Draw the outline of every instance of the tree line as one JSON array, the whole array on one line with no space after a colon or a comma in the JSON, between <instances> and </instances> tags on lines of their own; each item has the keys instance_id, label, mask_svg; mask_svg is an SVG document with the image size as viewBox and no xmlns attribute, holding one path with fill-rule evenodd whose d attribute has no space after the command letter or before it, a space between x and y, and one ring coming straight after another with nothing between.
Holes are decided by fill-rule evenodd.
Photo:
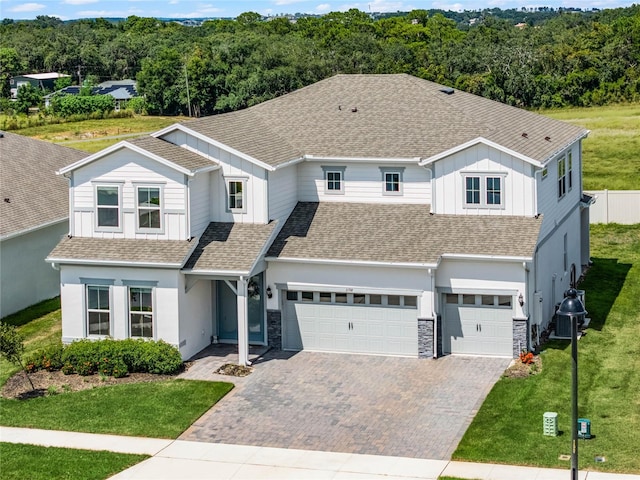
<instances>
[{"instance_id":1,"label":"tree line","mask_svg":"<svg viewBox=\"0 0 640 480\"><path fill-rule=\"evenodd\" d=\"M101 19L63 22L53 17L40 17L32 21L4 20L0 26L0 95L8 97L8 79L15 74L54 71L73 75L74 82L136 78L149 114L177 114L208 115L244 108L339 73L406 73L513 105L530 108L597 105L640 100L640 4L625 8L596 11L557 11L521 12L516 10L468 12L463 17L440 11L419 10L377 18L357 10L291 20L285 17L266 18L249 11L232 20L207 20L198 27L187 27L175 22L133 16L117 23Z\"/></svg>"}]
</instances>

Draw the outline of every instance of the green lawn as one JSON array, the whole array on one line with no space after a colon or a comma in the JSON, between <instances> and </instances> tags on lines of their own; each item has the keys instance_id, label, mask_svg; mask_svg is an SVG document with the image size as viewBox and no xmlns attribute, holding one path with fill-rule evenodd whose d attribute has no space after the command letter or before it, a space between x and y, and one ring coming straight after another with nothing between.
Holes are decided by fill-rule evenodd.
<instances>
[{"instance_id":1,"label":"green lawn","mask_svg":"<svg viewBox=\"0 0 640 480\"><path fill-rule=\"evenodd\" d=\"M589 129L591 133L583 142L583 156L584 160L583 173L583 184L585 190L640 190L640 160L638 156L640 149L640 104L582 108L574 108L543 111L544 115Z\"/></svg>"},{"instance_id":2,"label":"green lawn","mask_svg":"<svg viewBox=\"0 0 640 480\"><path fill-rule=\"evenodd\" d=\"M56 298L44 301L7 317L3 318L2 321L8 323L18 326L18 330L25 337L25 356L60 341L61 337L61 319L60 300L58 296ZM19 370L19 367L3 359L0 359L0 388L6 383L7 379Z\"/></svg>"},{"instance_id":3,"label":"green lawn","mask_svg":"<svg viewBox=\"0 0 640 480\"><path fill-rule=\"evenodd\" d=\"M593 439L579 442L579 469L640 473L640 456L637 449L640 444L640 299L640 225L592 225L591 247L594 264L580 288L586 290L586 308L592 321L586 335L579 342L579 417L590 418ZM542 373L525 379L503 378L494 386L454 454L452 459L471 461L528 465L546 467L569 468L568 462L557 459L562 454L571 454L571 354L569 341L555 341L547 344L541 354L543 361ZM543 415L546 411L558 412L559 437L542 436ZM594 459L598 455L606 456L606 463L595 463Z\"/></svg>"},{"instance_id":4,"label":"green lawn","mask_svg":"<svg viewBox=\"0 0 640 480\"><path fill-rule=\"evenodd\" d=\"M163 438L176 438L221 398L233 388L231 383L181 380L166 381L108 386L75 392L24 400L0 399L0 421L4 426L22 427Z\"/></svg>"},{"instance_id":5,"label":"green lawn","mask_svg":"<svg viewBox=\"0 0 640 480\"><path fill-rule=\"evenodd\" d=\"M0 443L1 475L2 480L75 480L79 479L90 480L103 480L140 462L149 457L142 455L132 455L101 451L80 450L19 444Z\"/></svg>"}]
</instances>

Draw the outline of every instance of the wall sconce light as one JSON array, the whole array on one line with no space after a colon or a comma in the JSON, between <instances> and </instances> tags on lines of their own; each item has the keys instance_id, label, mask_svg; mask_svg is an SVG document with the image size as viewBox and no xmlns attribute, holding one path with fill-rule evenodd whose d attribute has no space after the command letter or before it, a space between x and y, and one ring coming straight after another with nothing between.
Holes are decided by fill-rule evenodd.
<instances>
[{"instance_id":1,"label":"wall sconce light","mask_svg":"<svg viewBox=\"0 0 640 480\"><path fill-rule=\"evenodd\" d=\"M273 295L272 291L270 287L271 286L268 286L266 292L268 298L271 299Z\"/></svg>"},{"instance_id":2,"label":"wall sconce light","mask_svg":"<svg viewBox=\"0 0 640 480\"><path fill-rule=\"evenodd\" d=\"M518 301L521 307L524 305L524 299L522 293L520 293L518 297Z\"/></svg>"}]
</instances>

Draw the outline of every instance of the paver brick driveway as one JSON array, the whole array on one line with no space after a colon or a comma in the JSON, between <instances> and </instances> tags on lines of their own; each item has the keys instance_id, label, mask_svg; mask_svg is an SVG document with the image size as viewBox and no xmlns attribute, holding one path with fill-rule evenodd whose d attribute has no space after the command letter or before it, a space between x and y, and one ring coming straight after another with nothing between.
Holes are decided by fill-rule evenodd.
<instances>
[{"instance_id":1,"label":"paver brick driveway","mask_svg":"<svg viewBox=\"0 0 640 480\"><path fill-rule=\"evenodd\" d=\"M449 459L484 398L509 363L509 359L449 356L434 360L305 352L293 354L269 352L256 365L252 374L237 381L236 388L188 429L180 438L186 440L340 452L440 459Z\"/></svg>"}]
</instances>

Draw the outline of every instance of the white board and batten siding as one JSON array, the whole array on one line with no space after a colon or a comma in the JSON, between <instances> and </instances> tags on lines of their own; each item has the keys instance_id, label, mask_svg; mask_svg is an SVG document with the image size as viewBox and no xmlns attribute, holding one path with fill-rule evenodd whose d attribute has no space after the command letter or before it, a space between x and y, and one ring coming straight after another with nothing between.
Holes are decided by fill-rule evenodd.
<instances>
[{"instance_id":1,"label":"white board and batten siding","mask_svg":"<svg viewBox=\"0 0 640 480\"><path fill-rule=\"evenodd\" d=\"M89 164L74 171L71 190L72 200L72 235L85 237L183 240L187 239L186 224L186 189L184 175L175 170L130 150L121 149L95 162ZM141 233L136 230L136 185L160 186L162 190L162 228L160 233ZM101 184L110 185L119 185L121 189L121 217L122 227L116 231L101 231L97 229L96 214L96 186Z\"/></svg>"},{"instance_id":2,"label":"white board and batten siding","mask_svg":"<svg viewBox=\"0 0 640 480\"><path fill-rule=\"evenodd\" d=\"M415 164L381 163L331 162L310 161L298 164L298 195L300 201L309 202L355 202L368 203L431 204L431 191L430 174L428 170ZM323 168L328 166L345 167L344 176L344 194L325 193L325 178ZM402 193L390 195L383 192L384 183L381 168L387 168L391 171L402 169Z\"/></svg>"},{"instance_id":3,"label":"white board and batten siding","mask_svg":"<svg viewBox=\"0 0 640 480\"><path fill-rule=\"evenodd\" d=\"M210 186L212 175L216 175L216 172L203 172L196 175L188 180L190 208L190 231L191 237L196 237L202 234L211 220L212 196Z\"/></svg>"},{"instance_id":4,"label":"white board and batten siding","mask_svg":"<svg viewBox=\"0 0 640 480\"><path fill-rule=\"evenodd\" d=\"M535 195L535 183L532 166L528 163L492 147L482 144L478 144L440 160L434 163L433 192L432 211L437 214L472 215L487 215L532 216L536 214ZM465 206L465 182L464 178L466 173L473 174L494 174L503 178L502 185L502 192L504 204L502 208L470 208Z\"/></svg>"},{"instance_id":5,"label":"white board and batten siding","mask_svg":"<svg viewBox=\"0 0 640 480\"><path fill-rule=\"evenodd\" d=\"M277 219L281 220L282 225L295 206L298 200L297 178L298 170L298 165L293 165L268 173L268 190L269 212L269 218L273 220Z\"/></svg>"},{"instance_id":6,"label":"white board and batten siding","mask_svg":"<svg viewBox=\"0 0 640 480\"><path fill-rule=\"evenodd\" d=\"M215 163L220 165L220 169L212 172L210 186L211 190L210 203L211 221L218 222L250 223L265 224L269 222L268 205L267 173L264 168L214 145L181 131L177 130L163 136L164 139L182 147L187 147L200 153L209 158ZM227 203L227 182L229 180L240 180L245 182L245 207L242 212L230 212Z\"/></svg>"}]
</instances>

